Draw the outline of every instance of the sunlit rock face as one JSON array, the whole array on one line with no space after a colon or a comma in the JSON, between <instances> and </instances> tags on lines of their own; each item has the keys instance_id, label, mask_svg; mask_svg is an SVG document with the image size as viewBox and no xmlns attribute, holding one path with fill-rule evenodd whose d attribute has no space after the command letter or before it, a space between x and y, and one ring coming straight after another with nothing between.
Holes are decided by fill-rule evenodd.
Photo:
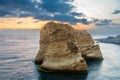
<instances>
[{"instance_id":1,"label":"sunlit rock face","mask_svg":"<svg viewBox=\"0 0 120 80\"><path fill-rule=\"evenodd\" d=\"M99 45L94 45L94 41L90 35L90 34L85 31L79 31L74 29L70 26L67 24L56 23L50 22L45 25L45 26L41 28L40 35L40 48L37 55L35 59L35 63L40 64L42 68L49 70L57 70L76 71L87 71L88 69L86 62L86 59L101 59L103 58L101 52L99 48Z\"/></svg>"},{"instance_id":2,"label":"sunlit rock face","mask_svg":"<svg viewBox=\"0 0 120 80\"><path fill-rule=\"evenodd\" d=\"M103 58L103 57L98 44L96 46L95 43L90 34L86 31L76 31L76 34L78 42L78 47L82 54L82 57L84 57L84 59L91 59L89 60L97 59L102 60Z\"/></svg>"}]
</instances>

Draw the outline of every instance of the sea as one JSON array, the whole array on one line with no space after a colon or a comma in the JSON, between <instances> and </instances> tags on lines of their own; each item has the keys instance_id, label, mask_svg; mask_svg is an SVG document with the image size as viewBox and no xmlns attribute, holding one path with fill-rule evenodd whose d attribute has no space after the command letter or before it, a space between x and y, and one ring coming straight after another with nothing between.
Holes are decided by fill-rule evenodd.
<instances>
[{"instance_id":1,"label":"sea","mask_svg":"<svg viewBox=\"0 0 120 80\"><path fill-rule=\"evenodd\" d=\"M39 47L39 42L40 36L39 38L40 32L39 34L40 30L29 30L16 29L12 30L0 30L0 80L120 80L120 45L117 44L97 42L100 46L104 59L103 61L88 61L89 72L87 74L75 73L47 73L38 71L38 64L37 66L34 62L34 59L37 54ZM94 39L107 37L109 35L92 35Z\"/></svg>"}]
</instances>

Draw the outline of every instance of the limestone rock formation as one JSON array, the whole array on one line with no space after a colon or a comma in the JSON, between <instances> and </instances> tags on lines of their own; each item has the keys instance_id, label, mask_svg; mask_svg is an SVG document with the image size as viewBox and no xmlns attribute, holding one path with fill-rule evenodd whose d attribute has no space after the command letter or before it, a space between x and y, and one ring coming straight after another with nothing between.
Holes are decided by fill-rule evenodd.
<instances>
[{"instance_id":1,"label":"limestone rock formation","mask_svg":"<svg viewBox=\"0 0 120 80\"><path fill-rule=\"evenodd\" d=\"M78 36L77 37L78 43L78 48L80 48L82 55L85 59L92 59L90 60L95 59L103 59L103 57L99 47L99 45L95 45L95 43L90 34L86 31L75 31L78 33L74 35Z\"/></svg>"},{"instance_id":2,"label":"limestone rock formation","mask_svg":"<svg viewBox=\"0 0 120 80\"><path fill-rule=\"evenodd\" d=\"M45 26L41 28L40 35L40 48L37 55L35 59L35 63L40 64L42 68L49 70L55 70L60 71L58 70L71 71L87 71L88 69L86 62L86 59L103 59L101 52L99 48L99 45L94 45L94 41L90 35L90 34L85 31L79 31L74 29L70 26L67 24L63 24L51 22L50 22L45 25Z\"/></svg>"}]
</instances>

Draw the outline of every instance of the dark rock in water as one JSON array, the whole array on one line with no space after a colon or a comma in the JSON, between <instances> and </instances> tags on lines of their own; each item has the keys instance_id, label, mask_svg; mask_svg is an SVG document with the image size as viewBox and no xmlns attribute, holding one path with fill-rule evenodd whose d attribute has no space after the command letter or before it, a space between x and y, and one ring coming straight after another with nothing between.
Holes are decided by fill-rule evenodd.
<instances>
[{"instance_id":1,"label":"dark rock in water","mask_svg":"<svg viewBox=\"0 0 120 80\"><path fill-rule=\"evenodd\" d=\"M88 69L86 62L86 59L103 59L103 57L100 50L99 45L94 45L94 41L90 35L87 31L80 31L73 29L70 25L66 24L56 23L50 22L45 25L45 26L41 28L40 35L40 48L36 57L35 60L36 63L40 64L41 68L52 71L52 70L55 71L87 71Z\"/></svg>"},{"instance_id":2,"label":"dark rock in water","mask_svg":"<svg viewBox=\"0 0 120 80\"><path fill-rule=\"evenodd\" d=\"M99 39L95 39L98 41L107 43L111 43L120 44L120 35L115 36L117 37L110 37Z\"/></svg>"}]
</instances>

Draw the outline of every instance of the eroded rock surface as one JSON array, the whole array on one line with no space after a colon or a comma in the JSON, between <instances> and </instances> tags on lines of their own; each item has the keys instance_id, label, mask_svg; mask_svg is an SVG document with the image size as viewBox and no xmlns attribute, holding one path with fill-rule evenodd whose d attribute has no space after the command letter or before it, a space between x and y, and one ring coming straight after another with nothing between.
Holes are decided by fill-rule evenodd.
<instances>
[{"instance_id":1,"label":"eroded rock surface","mask_svg":"<svg viewBox=\"0 0 120 80\"><path fill-rule=\"evenodd\" d=\"M86 62L86 59L103 59L99 46L100 45L94 45L94 41L90 35L90 34L85 31L79 31L74 29L70 26L66 24L63 24L50 22L43 27L42 28L40 32L40 48L36 57L35 60L36 63L41 65L42 68L49 70L58 70L75 71L87 71L88 69Z\"/></svg>"}]
</instances>

